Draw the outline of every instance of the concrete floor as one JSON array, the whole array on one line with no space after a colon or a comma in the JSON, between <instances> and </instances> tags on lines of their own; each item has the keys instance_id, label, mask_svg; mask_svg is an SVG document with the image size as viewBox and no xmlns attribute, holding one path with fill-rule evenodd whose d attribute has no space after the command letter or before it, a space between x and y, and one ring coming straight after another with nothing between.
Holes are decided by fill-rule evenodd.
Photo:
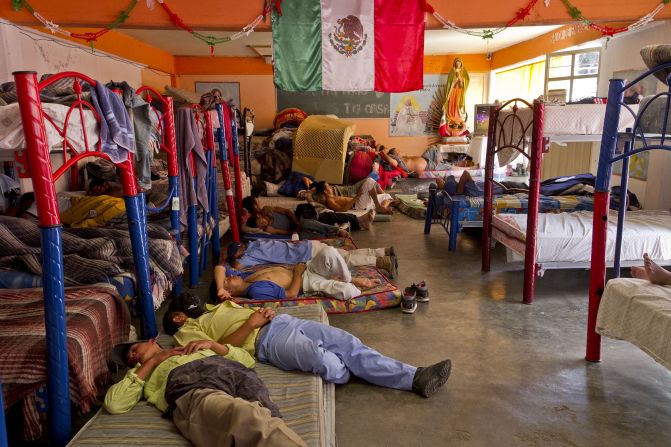
<instances>
[{"instance_id":1,"label":"concrete floor","mask_svg":"<svg viewBox=\"0 0 671 447\"><path fill-rule=\"evenodd\" d=\"M671 439L671 374L630 343L605 339L603 345L603 363L590 364L583 361L586 325L587 272L576 270L550 271L537 282L536 303L531 306L521 305L522 271L506 271L503 248L496 248L492 272L483 276L480 271L480 247L478 237L461 234L457 253L447 252L448 237L441 227L435 226L429 236L422 235L423 222L396 213L391 223L376 223L372 231L355 233L354 238L360 247L394 245L399 255L400 273L397 284L404 286L425 278L430 285L431 303L421 304L415 314L402 314L399 308L360 314L330 316L331 324L349 331L380 352L418 366L427 365L446 358L453 359L453 373L447 385L429 400L411 393L381 388L358 381L338 387L336 394L336 431L338 446L432 446L455 445L484 446L670 446Z\"/></svg>"}]
</instances>

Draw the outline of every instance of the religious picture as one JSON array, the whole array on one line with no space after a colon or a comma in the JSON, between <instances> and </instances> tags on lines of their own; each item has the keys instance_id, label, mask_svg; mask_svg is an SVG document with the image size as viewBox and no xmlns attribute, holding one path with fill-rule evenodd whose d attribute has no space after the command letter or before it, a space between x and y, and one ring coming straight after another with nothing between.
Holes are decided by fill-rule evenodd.
<instances>
[{"instance_id":1,"label":"religious picture","mask_svg":"<svg viewBox=\"0 0 671 447\"><path fill-rule=\"evenodd\" d=\"M405 93L392 93L390 96L390 136L414 136L431 135L433 132L429 125L429 115L437 92L445 88L445 83L446 77L439 75L426 75L424 78L424 89Z\"/></svg>"}]
</instances>

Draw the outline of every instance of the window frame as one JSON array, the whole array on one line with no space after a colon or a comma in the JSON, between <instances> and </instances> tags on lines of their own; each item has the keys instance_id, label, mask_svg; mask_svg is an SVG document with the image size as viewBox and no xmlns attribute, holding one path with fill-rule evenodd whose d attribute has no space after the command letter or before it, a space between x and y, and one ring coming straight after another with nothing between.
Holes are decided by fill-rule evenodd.
<instances>
[{"instance_id":1,"label":"window frame","mask_svg":"<svg viewBox=\"0 0 671 447\"><path fill-rule=\"evenodd\" d=\"M562 51L546 54L545 79L545 86L544 93L547 98L549 89L548 88L550 82L559 81L569 81L569 89L567 92L566 102L572 102L573 88L575 80L584 79L590 79L595 78L597 81L597 95L599 86L598 83L602 65L602 47L594 47L590 48L584 48L567 51ZM574 75L576 64L577 56L581 54L594 53L599 53L599 60L596 74L582 75ZM571 55L571 60L570 75L550 78L550 62L552 58L564 56L568 56Z\"/></svg>"}]
</instances>

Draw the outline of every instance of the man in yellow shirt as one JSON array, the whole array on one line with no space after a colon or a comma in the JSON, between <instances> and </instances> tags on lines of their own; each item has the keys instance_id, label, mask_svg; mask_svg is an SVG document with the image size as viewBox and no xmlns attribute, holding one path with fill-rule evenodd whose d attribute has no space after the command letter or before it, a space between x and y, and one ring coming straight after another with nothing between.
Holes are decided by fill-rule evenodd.
<instances>
[{"instance_id":1,"label":"man in yellow shirt","mask_svg":"<svg viewBox=\"0 0 671 447\"><path fill-rule=\"evenodd\" d=\"M176 400L173 420L182 434L197 446L306 446L302 439L280 419L272 416L270 411L257 402L253 403L214 389L194 389ZM168 409L165 393L170 373L181 365L218 355L240 363L248 368L254 365L254 358L244 349L210 340L199 340L191 342L182 347L163 349L153 340L122 344L115 347L114 360L123 362L131 368L122 380L109 389L104 400L104 408L114 415L130 411L144 397L162 412Z\"/></svg>"},{"instance_id":2,"label":"man in yellow shirt","mask_svg":"<svg viewBox=\"0 0 671 447\"><path fill-rule=\"evenodd\" d=\"M286 314L276 315L272 309L266 308L246 309L230 301L224 301L221 305L207 307L208 311L196 319L188 318L184 312L174 311L167 313L164 319L164 330L169 334L174 334L177 344L184 346L197 340L213 341L241 348L264 363L268 363L284 370L297 370L319 374L325 381L340 384L347 383L352 375L356 376L376 385L414 392L428 398L447 382L451 371L451 360L445 360L425 368L418 368L385 356L365 345L357 338L345 331L322 323L295 318Z\"/></svg>"}]
</instances>

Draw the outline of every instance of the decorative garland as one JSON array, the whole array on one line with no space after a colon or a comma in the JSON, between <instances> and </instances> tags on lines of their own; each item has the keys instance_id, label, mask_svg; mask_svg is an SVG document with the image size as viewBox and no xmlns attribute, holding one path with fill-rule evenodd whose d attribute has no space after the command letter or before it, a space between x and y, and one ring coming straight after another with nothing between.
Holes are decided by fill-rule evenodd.
<instances>
[{"instance_id":1,"label":"decorative garland","mask_svg":"<svg viewBox=\"0 0 671 447\"><path fill-rule=\"evenodd\" d=\"M442 17L431 5L427 4L428 12L432 14L436 20L442 24L443 28L447 28L460 33L478 37L485 39L493 39L495 35L523 20L530 15L531 11L537 4L538 0L530 0L526 6L518 10L514 17L503 26L493 29L485 29L481 31L475 31L462 28L458 26L453 22Z\"/></svg>"},{"instance_id":2,"label":"decorative garland","mask_svg":"<svg viewBox=\"0 0 671 447\"><path fill-rule=\"evenodd\" d=\"M271 9L271 5L266 2L263 12L241 30L229 36L219 37L203 34L195 31L189 26L175 13L171 10L164 0L156 0L167 14L173 24L178 27L188 32L194 37L206 43L210 47L210 51L213 56L214 50L214 46L236 40L242 37L247 36L254 32L256 27L263 21ZM279 12L279 2L277 2L276 7Z\"/></svg>"},{"instance_id":3,"label":"decorative garland","mask_svg":"<svg viewBox=\"0 0 671 447\"><path fill-rule=\"evenodd\" d=\"M663 0L650 12L631 24L625 27L620 27L616 28L608 26L599 25L584 17L581 11L568 0L561 0L565 6L569 15L574 19L591 28L598 31L604 36L611 37L617 34L639 28L648 24L653 21L656 15L664 9L664 8L671 0ZM549 6L550 0L545 0L545 5Z\"/></svg>"},{"instance_id":4,"label":"decorative garland","mask_svg":"<svg viewBox=\"0 0 671 447\"><path fill-rule=\"evenodd\" d=\"M29 4L27 0L12 0L14 10L19 11L25 8L31 14L53 34L58 34L72 38L84 40L93 47L93 43L99 38L111 30L118 27L126 21L137 4L137 0L131 0L128 6L118 14L117 18L105 27L95 32L79 33L73 33L62 28L58 25L44 17L39 13Z\"/></svg>"}]
</instances>

